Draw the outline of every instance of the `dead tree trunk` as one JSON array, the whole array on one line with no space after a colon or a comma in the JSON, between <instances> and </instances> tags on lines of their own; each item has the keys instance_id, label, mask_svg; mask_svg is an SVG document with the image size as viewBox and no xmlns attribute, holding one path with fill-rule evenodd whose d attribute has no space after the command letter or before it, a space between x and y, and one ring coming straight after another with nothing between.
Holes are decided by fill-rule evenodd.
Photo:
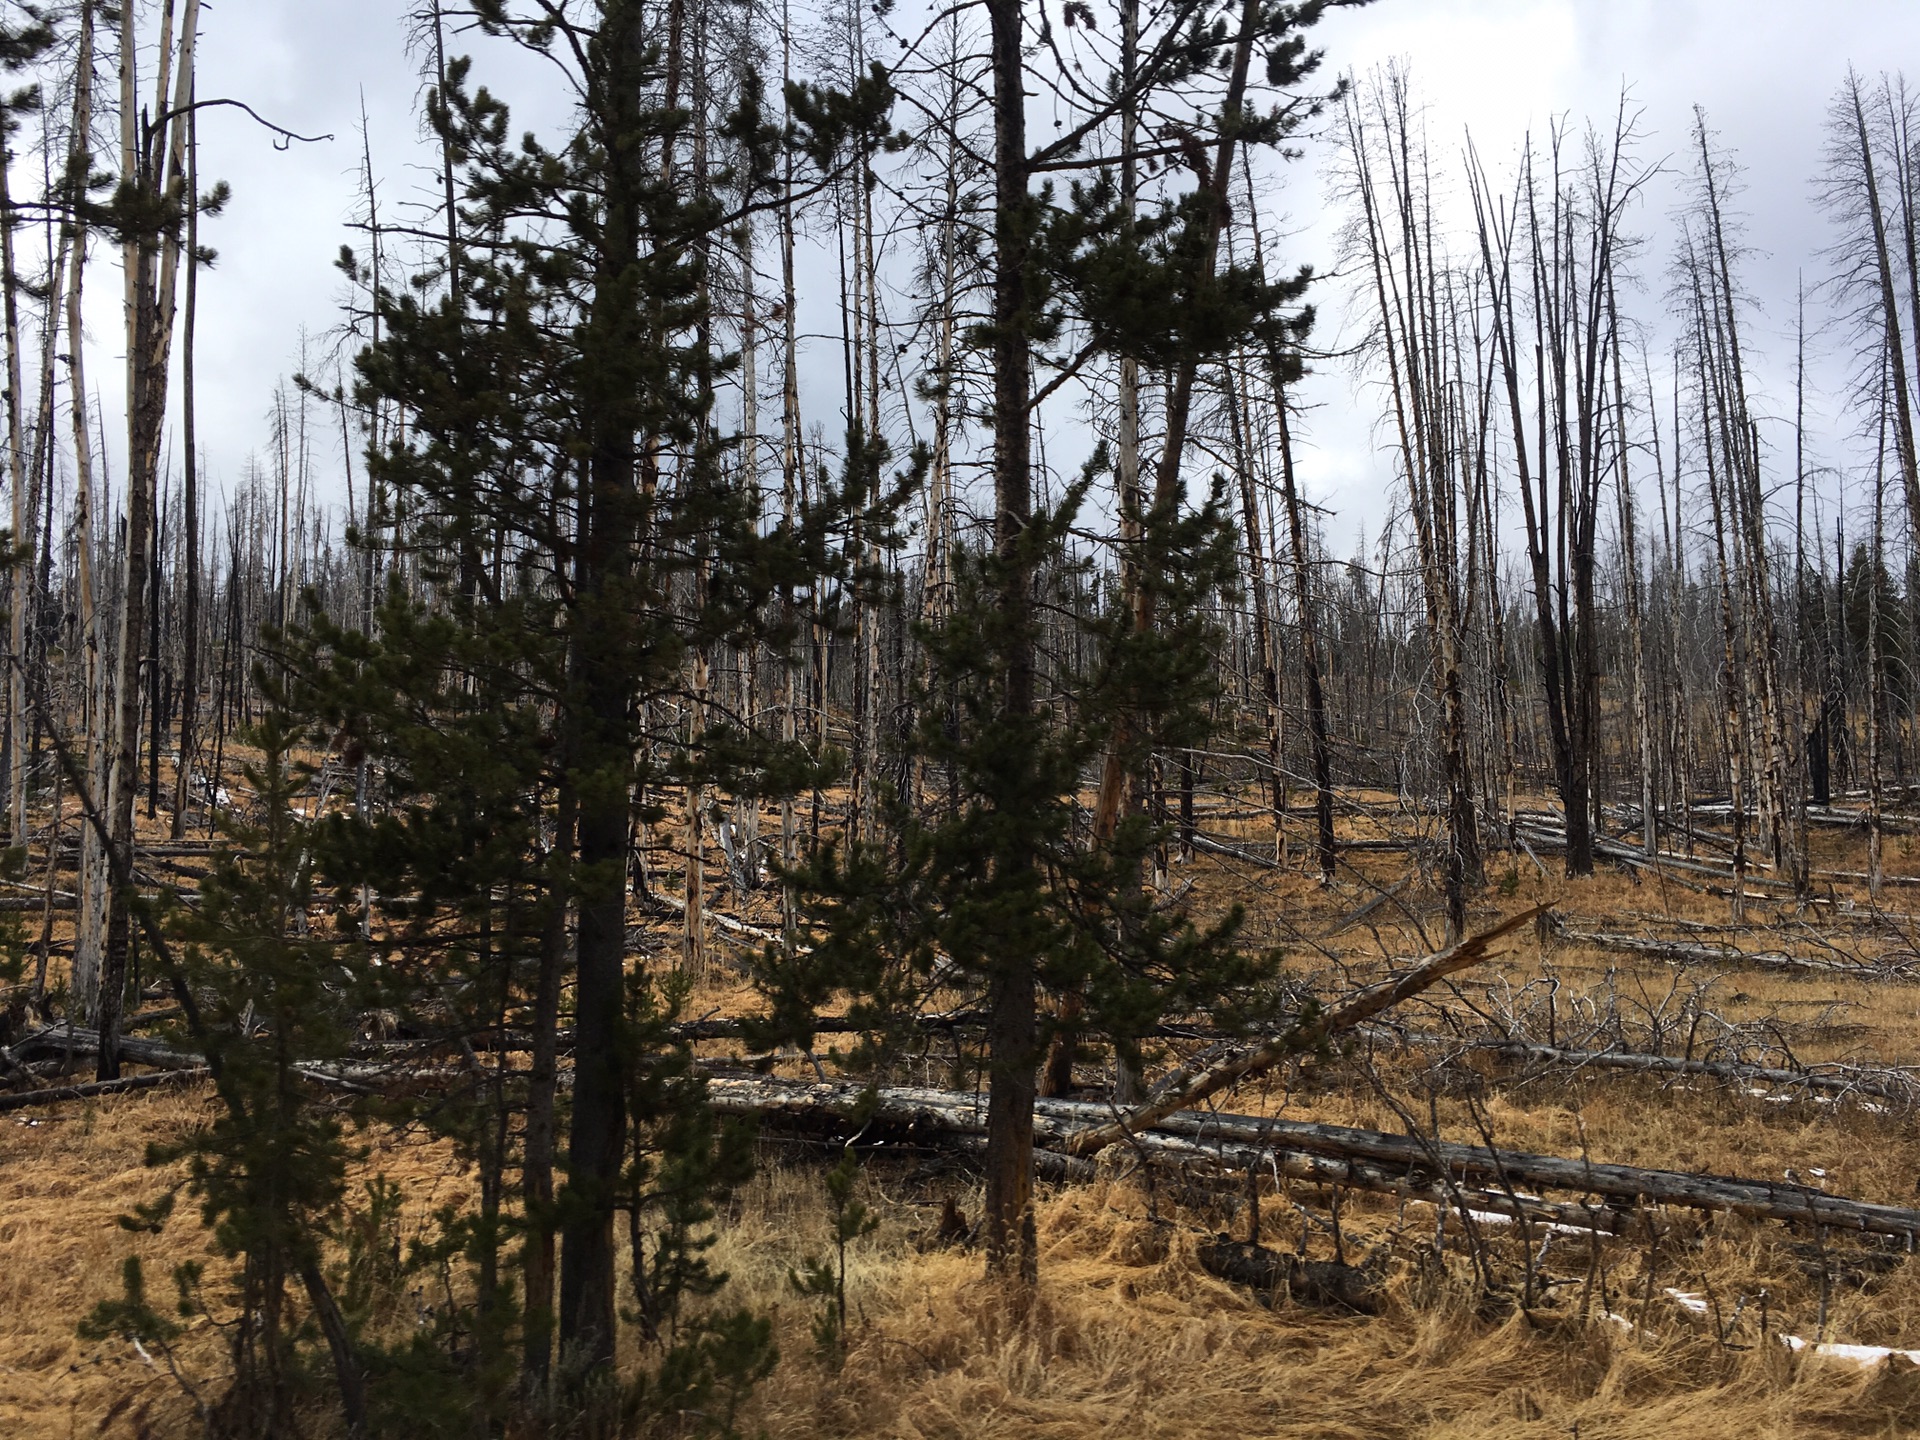
<instances>
[{"instance_id":1,"label":"dead tree trunk","mask_svg":"<svg viewBox=\"0 0 1920 1440\"><path fill-rule=\"evenodd\" d=\"M1555 553L1548 515L1544 368L1540 346L1535 347L1536 387L1540 396L1537 458L1530 450L1521 386L1517 307L1512 272L1514 232L1520 206L1495 216L1493 200L1476 158L1471 159L1469 174L1479 246L1489 283L1489 302L1498 358L1507 399L1539 641L1540 668L1550 750L1567 829L1566 870L1572 876L1591 874L1593 861L1591 820L1583 765L1577 760L1575 735L1570 720L1568 638L1555 614L1553 566ZM1523 162L1520 196L1532 200L1531 150Z\"/></svg>"},{"instance_id":2,"label":"dead tree trunk","mask_svg":"<svg viewBox=\"0 0 1920 1440\"><path fill-rule=\"evenodd\" d=\"M30 533L21 397L23 384L15 245L16 211L11 198L10 177L13 155L10 137L0 132L0 285L4 290L8 462L13 540L21 544ZM9 667L4 748L8 771L8 829L13 846L25 846L29 833L26 806L26 767L27 763L25 690L27 583L30 571L20 563L8 568Z\"/></svg>"},{"instance_id":3,"label":"dead tree trunk","mask_svg":"<svg viewBox=\"0 0 1920 1440\"><path fill-rule=\"evenodd\" d=\"M196 430L195 380L198 256L197 124L194 112L188 115L186 182L188 202L186 238L187 263L181 352L183 471L182 597L179 741L171 834L177 840L184 835L197 733L199 676L200 572L199 479Z\"/></svg>"},{"instance_id":4,"label":"dead tree trunk","mask_svg":"<svg viewBox=\"0 0 1920 1440\"><path fill-rule=\"evenodd\" d=\"M1000 704L1005 721L1018 732L1031 724L1035 698L1035 659L1031 643L1032 571L1026 533L1032 519L1027 321L1030 208L1023 53L1023 7L1019 0L988 0L994 125L993 370L994 543L1003 570L998 601L1016 638L1002 661ZM985 1235L989 1271L1031 1286L1037 1279L1037 1239L1033 1209L1033 1121L1038 1038L1035 956L1019 953L1004 957L990 985L989 1043L992 1067L987 1120ZM1032 866L1032 856L1010 854L999 858L1008 867Z\"/></svg>"},{"instance_id":5,"label":"dead tree trunk","mask_svg":"<svg viewBox=\"0 0 1920 1440\"><path fill-rule=\"evenodd\" d=\"M73 528L79 608L79 642L83 658L80 680L85 747L86 804L99 807L106 799L105 667L95 572L94 459L84 361L83 295L88 232L84 222L76 218L69 260L66 319L75 473ZM103 947L106 930L107 862L96 827L81 826L80 908L77 914L70 990L75 1012L89 1019L98 1015ZM94 7L83 5L76 68L73 135L69 157L70 174L87 174L92 162L87 139L91 127L94 54Z\"/></svg>"},{"instance_id":6,"label":"dead tree trunk","mask_svg":"<svg viewBox=\"0 0 1920 1440\"><path fill-rule=\"evenodd\" d=\"M1651 858L1658 851L1658 830L1655 794L1655 767L1647 678L1635 506L1630 477L1627 411L1621 359L1622 338L1613 275L1607 277L1609 344L1613 374L1616 481L1623 585L1632 658L1632 709L1638 761L1641 820L1644 852Z\"/></svg>"},{"instance_id":7,"label":"dead tree trunk","mask_svg":"<svg viewBox=\"0 0 1920 1440\"><path fill-rule=\"evenodd\" d=\"M1290 573L1306 701L1308 738L1315 790L1315 853L1323 886L1332 884L1337 861L1329 720L1323 678L1323 654L1317 601L1313 592L1310 547L1296 473L1288 384L1297 362L1274 343L1266 355L1280 465L1280 477L1291 561ZM1257 206L1250 203L1248 209L1256 273L1266 275L1264 239Z\"/></svg>"},{"instance_id":8,"label":"dead tree trunk","mask_svg":"<svg viewBox=\"0 0 1920 1440\"><path fill-rule=\"evenodd\" d=\"M1239 357L1235 355L1224 369L1225 390L1242 510L1243 529L1253 603L1255 662L1260 670L1260 686L1266 709L1265 719L1269 800L1273 813L1274 859L1281 862L1286 857L1284 824L1287 801L1284 769L1278 646L1270 609L1270 585L1264 534L1247 431L1249 418L1243 397Z\"/></svg>"},{"instance_id":9,"label":"dead tree trunk","mask_svg":"<svg viewBox=\"0 0 1920 1440\"><path fill-rule=\"evenodd\" d=\"M1346 128L1361 208L1382 350L1386 358L1395 425L1418 551L1434 699L1441 712L1440 750L1445 781L1448 842L1445 888L1450 937L1465 935L1466 893L1482 884L1482 861L1472 793L1462 655L1462 619L1458 580L1458 490L1451 444L1443 341L1439 321L1447 282L1434 266L1431 212L1417 178L1405 78L1393 73L1374 99L1390 190L1391 212L1375 188L1369 121L1355 98L1348 101Z\"/></svg>"},{"instance_id":10,"label":"dead tree trunk","mask_svg":"<svg viewBox=\"0 0 1920 1440\"><path fill-rule=\"evenodd\" d=\"M126 271L128 367L128 455L125 541L112 729L113 749L107 784L106 816L116 872L131 875L140 741L141 663L145 651L152 592L152 565L158 473L175 305L175 281L182 241L177 228L138 232L122 248ZM164 11L153 114L171 118L148 126L135 112L137 90L133 6L121 10L121 120L123 176L157 202L177 204L182 188L199 0L185 0L176 58L171 31L172 11ZM118 886L111 889L95 1016L103 1038L98 1078L118 1077L118 1028L132 935L131 896Z\"/></svg>"}]
</instances>

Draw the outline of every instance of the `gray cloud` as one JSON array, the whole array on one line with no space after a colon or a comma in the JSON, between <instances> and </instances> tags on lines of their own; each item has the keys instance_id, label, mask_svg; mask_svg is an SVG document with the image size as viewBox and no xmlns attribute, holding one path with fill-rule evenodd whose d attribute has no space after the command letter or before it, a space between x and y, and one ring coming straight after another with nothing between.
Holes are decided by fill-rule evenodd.
<instances>
[{"instance_id":1,"label":"gray cloud","mask_svg":"<svg viewBox=\"0 0 1920 1440\"><path fill-rule=\"evenodd\" d=\"M1320 28L1331 66L1364 70L1393 58L1407 59L1427 109L1436 162L1452 157L1468 124L1495 170L1516 150L1522 130L1560 118L1609 118L1623 82L1646 117L1645 153L1682 167L1692 106L1699 102L1745 172L1749 287L1763 304L1756 334L1763 391L1779 414L1790 401L1793 301L1798 274L1818 281L1828 226L1810 203L1824 108L1850 62L1869 73L1920 57L1920 8L1905 0L1851 0L1819 9L1772 0L1385 0L1362 10L1336 13ZM407 52L403 5L372 0L230 0L206 11L200 93L244 99L281 125L332 140L277 149L269 135L233 109L204 113L201 175L233 184L233 204L202 236L222 257L203 283L199 350L200 426L214 480L231 487L250 452L264 448L273 383L296 367L303 326L317 356L338 324L342 282L331 265L341 243L361 243L346 222L359 208L362 103L384 212L397 219L430 181L431 158L416 112L420 78ZM1309 491L1339 514L1331 533L1342 544L1385 514L1388 465L1372 434L1379 395L1338 371L1313 382L1312 450L1302 460ZM1287 258L1328 265L1333 243L1319 153L1290 169L1275 203L1296 227ZM558 118L566 101L541 61L487 48L480 75L517 103L516 122L538 124ZM99 267L89 300L94 382L118 414L118 277ZM1658 321L1677 179L1654 186L1638 222L1648 239L1636 312ZM1845 459L1844 362L1823 336L1818 352L1819 451L1829 462ZM319 447L321 471L338 476L338 441Z\"/></svg>"}]
</instances>

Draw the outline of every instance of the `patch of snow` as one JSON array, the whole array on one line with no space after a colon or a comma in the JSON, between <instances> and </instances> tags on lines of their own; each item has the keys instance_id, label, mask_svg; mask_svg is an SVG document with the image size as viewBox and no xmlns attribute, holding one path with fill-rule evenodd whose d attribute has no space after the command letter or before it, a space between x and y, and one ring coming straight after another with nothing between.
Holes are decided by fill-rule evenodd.
<instances>
[{"instance_id":1,"label":"patch of snow","mask_svg":"<svg viewBox=\"0 0 1920 1440\"><path fill-rule=\"evenodd\" d=\"M1814 1342L1797 1335L1782 1333L1775 1337L1792 1351L1866 1370L1886 1363L1897 1356L1914 1365L1920 1366L1920 1350L1894 1347L1834 1342ZM1677 1305L1692 1313L1705 1315L1709 1310L1708 1301L1701 1295L1668 1287L1663 1293Z\"/></svg>"},{"instance_id":2,"label":"patch of snow","mask_svg":"<svg viewBox=\"0 0 1920 1440\"><path fill-rule=\"evenodd\" d=\"M1920 1366L1920 1350L1833 1342L1810 1342L1799 1336L1782 1334L1776 1337L1794 1351L1807 1353L1819 1358L1845 1363L1861 1369L1870 1369L1885 1363L1897 1356L1912 1364Z\"/></svg>"}]
</instances>

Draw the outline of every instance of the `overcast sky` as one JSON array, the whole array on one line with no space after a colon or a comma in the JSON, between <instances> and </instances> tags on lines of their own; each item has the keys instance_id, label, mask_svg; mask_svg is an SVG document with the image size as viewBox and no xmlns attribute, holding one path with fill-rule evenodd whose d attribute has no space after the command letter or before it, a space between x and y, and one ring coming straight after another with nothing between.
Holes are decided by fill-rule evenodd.
<instances>
[{"instance_id":1,"label":"overcast sky","mask_svg":"<svg viewBox=\"0 0 1920 1440\"><path fill-rule=\"evenodd\" d=\"M1623 0L1381 0L1364 10L1334 15L1319 28L1332 67L1363 71L1393 59L1407 62L1425 109L1436 166L1454 156L1467 126L1496 172L1530 126L1540 130L1554 117L1609 119L1623 83L1645 115L1647 157L1683 161L1692 108L1698 102L1745 172L1744 209L1753 253L1745 278L1762 305L1756 338L1764 387L1778 407L1789 403L1796 274L1819 279L1826 224L1810 203L1824 109L1850 62L1865 72L1920 67L1920 4L1913 0ZM232 205L202 232L221 260L203 283L199 355L201 429L214 482L231 486L251 450L264 449L274 379L296 369L303 326L317 352L336 323L341 278L331 266L356 206L362 103L389 214L425 183L416 72L406 53L402 0L218 0L203 18L200 94L243 98L280 125L332 140L277 150L268 135L232 109L204 113L201 174L232 183ZM1379 397L1340 372L1318 382L1313 454L1302 458L1309 489L1336 513L1336 544L1379 525L1388 467L1370 428ZM1292 168L1274 205L1296 229L1291 259L1331 264L1325 178L1315 157ZM1649 240L1635 312L1652 319L1659 311L1674 189L1664 181L1653 188L1636 221ZM514 101L517 123L558 114L550 80L529 63L506 75L490 60L486 76ZM104 350L93 376L110 393L117 363L117 286L96 282L92 324ZM1829 362L1815 371L1831 391L1839 388L1844 367ZM1839 450L1837 422L1824 420L1822 445ZM324 469L338 476L338 445L321 452ZM1839 396L1825 395L1822 414L1837 415Z\"/></svg>"},{"instance_id":2,"label":"overcast sky","mask_svg":"<svg viewBox=\"0 0 1920 1440\"><path fill-rule=\"evenodd\" d=\"M1920 5L1910 0L1836 0L1817 6L1769 0L1383 0L1362 10L1336 14L1320 27L1330 62L1362 72L1392 59L1406 62L1423 101L1436 167L1457 155L1469 126L1488 170L1502 175L1530 127L1538 136L1552 120L1611 122L1623 88L1643 119L1642 157L1669 162L1630 223L1646 240L1638 265L1643 289L1621 305L1652 326L1655 363L1672 332L1663 322L1666 267L1674 246L1670 219L1690 164L1689 133L1696 104L1742 174L1736 209L1743 213L1749 250L1740 276L1756 304L1750 350L1759 383L1755 406L1777 455L1790 455L1796 293L1802 274L1810 292L1827 273L1821 252L1833 234L1813 202L1826 109L1849 64L1866 74L1903 69L1920 76ZM1344 375L1323 377L1319 452L1314 470L1321 498L1344 516L1336 536L1379 523L1386 461L1368 432L1380 399ZM1819 295L1809 298L1809 448L1815 462L1836 466L1859 458L1845 396L1848 368L1843 335L1818 332L1828 313ZM1296 203L1324 202L1326 191L1298 186Z\"/></svg>"}]
</instances>

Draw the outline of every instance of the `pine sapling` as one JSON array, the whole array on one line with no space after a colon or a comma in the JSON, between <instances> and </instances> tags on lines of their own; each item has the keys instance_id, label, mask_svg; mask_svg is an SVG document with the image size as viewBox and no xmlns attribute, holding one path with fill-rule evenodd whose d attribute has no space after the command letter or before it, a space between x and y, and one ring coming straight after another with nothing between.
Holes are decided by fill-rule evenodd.
<instances>
[{"instance_id":1,"label":"pine sapling","mask_svg":"<svg viewBox=\"0 0 1920 1440\"><path fill-rule=\"evenodd\" d=\"M849 1244L874 1232L880 1221L854 1193L860 1172L856 1155L850 1144L843 1151L841 1161L826 1173L825 1181L831 1215L830 1236L833 1253L827 1260L809 1253L797 1271L790 1271L790 1283L797 1294L821 1301L820 1310L811 1323L817 1354L835 1369L845 1362L847 1323L847 1260Z\"/></svg>"}]
</instances>

